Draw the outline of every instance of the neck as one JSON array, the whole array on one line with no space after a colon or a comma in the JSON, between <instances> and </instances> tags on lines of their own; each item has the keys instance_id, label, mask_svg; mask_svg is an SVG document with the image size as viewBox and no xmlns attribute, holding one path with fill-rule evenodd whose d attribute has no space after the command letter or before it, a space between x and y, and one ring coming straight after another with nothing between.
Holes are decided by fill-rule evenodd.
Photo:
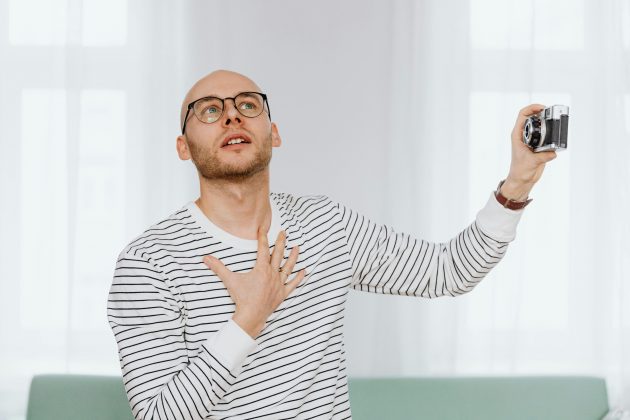
<instances>
[{"instance_id":1,"label":"neck","mask_svg":"<svg viewBox=\"0 0 630 420\"><path fill-rule=\"evenodd\" d=\"M253 240L257 239L257 233L259 225L268 230L271 222L271 210L269 196L269 169L267 168L250 179L236 182L227 180L210 180L200 177L200 196L195 202L201 210L216 226L229 233L240 238Z\"/></svg>"}]
</instances>

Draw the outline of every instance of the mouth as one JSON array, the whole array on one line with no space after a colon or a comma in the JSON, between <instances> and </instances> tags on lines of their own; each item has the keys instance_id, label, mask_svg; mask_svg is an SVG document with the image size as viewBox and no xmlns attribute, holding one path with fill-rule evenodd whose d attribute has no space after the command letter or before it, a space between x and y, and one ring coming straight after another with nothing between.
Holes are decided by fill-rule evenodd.
<instances>
[{"instance_id":1,"label":"mouth","mask_svg":"<svg viewBox=\"0 0 630 420\"><path fill-rule=\"evenodd\" d=\"M251 143L251 141L249 137L243 134L233 134L226 137L222 142L221 148L229 149L233 149L242 148Z\"/></svg>"}]
</instances>

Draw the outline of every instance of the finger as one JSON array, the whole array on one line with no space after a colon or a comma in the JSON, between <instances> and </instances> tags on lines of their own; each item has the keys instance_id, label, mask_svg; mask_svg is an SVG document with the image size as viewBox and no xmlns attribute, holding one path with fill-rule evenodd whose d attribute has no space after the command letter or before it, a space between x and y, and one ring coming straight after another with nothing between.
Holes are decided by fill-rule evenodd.
<instances>
[{"instance_id":1,"label":"finger","mask_svg":"<svg viewBox=\"0 0 630 420\"><path fill-rule=\"evenodd\" d=\"M297 261L299 253L299 248L300 247L296 246L292 248L288 258L284 265L282 267L284 273L291 274L294 267Z\"/></svg>"},{"instance_id":2,"label":"finger","mask_svg":"<svg viewBox=\"0 0 630 420\"><path fill-rule=\"evenodd\" d=\"M269 246L267 236L267 231L268 227L259 226L258 231L258 238L257 259L256 264L269 265Z\"/></svg>"},{"instance_id":3,"label":"finger","mask_svg":"<svg viewBox=\"0 0 630 420\"><path fill-rule=\"evenodd\" d=\"M295 289L301 282L305 275L306 274L305 269L302 269L292 280L285 285L285 289L286 293L285 297L291 294Z\"/></svg>"},{"instance_id":4,"label":"finger","mask_svg":"<svg viewBox=\"0 0 630 420\"><path fill-rule=\"evenodd\" d=\"M519 110L519 117L523 117L526 118L534 114L539 112L546 107L542 104L531 104Z\"/></svg>"},{"instance_id":5,"label":"finger","mask_svg":"<svg viewBox=\"0 0 630 420\"><path fill-rule=\"evenodd\" d=\"M230 281L230 277L229 277L232 272L228 269L225 266L220 260L210 255L206 255L203 259L204 264L210 268L221 280L225 283Z\"/></svg>"},{"instance_id":6,"label":"finger","mask_svg":"<svg viewBox=\"0 0 630 420\"><path fill-rule=\"evenodd\" d=\"M537 153L539 157L539 160L543 163L549 162L557 157L557 155L556 151L545 151L547 152L543 152Z\"/></svg>"},{"instance_id":7,"label":"finger","mask_svg":"<svg viewBox=\"0 0 630 420\"><path fill-rule=\"evenodd\" d=\"M285 246L286 235L284 231L280 231L276 240L273 252L271 256L271 266L274 270L279 268L284 254Z\"/></svg>"},{"instance_id":8,"label":"finger","mask_svg":"<svg viewBox=\"0 0 630 420\"><path fill-rule=\"evenodd\" d=\"M531 104L521 109L518 114L516 123L513 132L515 139L517 136L520 140L520 137L524 128L526 120L531 116L541 111L545 108L545 105L539 104Z\"/></svg>"}]
</instances>

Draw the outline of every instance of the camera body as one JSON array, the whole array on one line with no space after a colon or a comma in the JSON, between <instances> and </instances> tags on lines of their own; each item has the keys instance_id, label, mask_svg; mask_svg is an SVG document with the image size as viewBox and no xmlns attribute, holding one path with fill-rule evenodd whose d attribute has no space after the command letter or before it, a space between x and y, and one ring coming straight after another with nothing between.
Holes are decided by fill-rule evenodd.
<instances>
[{"instance_id":1,"label":"camera body","mask_svg":"<svg viewBox=\"0 0 630 420\"><path fill-rule=\"evenodd\" d=\"M539 152L551 150L563 150L567 148L567 142L569 111L569 107L562 105L554 105L544 109L540 112L529 117L526 121L523 132L523 142L535 152Z\"/></svg>"}]
</instances>

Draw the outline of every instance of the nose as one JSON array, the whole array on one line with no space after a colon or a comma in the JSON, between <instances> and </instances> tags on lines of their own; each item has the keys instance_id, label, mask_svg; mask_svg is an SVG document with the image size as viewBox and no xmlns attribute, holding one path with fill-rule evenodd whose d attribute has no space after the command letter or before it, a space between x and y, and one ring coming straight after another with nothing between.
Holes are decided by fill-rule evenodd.
<instances>
[{"instance_id":1,"label":"nose","mask_svg":"<svg viewBox=\"0 0 630 420\"><path fill-rule=\"evenodd\" d=\"M224 117L222 123L223 126L228 126L232 124L237 124L237 125L242 123L241 116L237 109L236 110L236 105L234 99L230 98L226 98L224 102Z\"/></svg>"}]
</instances>

